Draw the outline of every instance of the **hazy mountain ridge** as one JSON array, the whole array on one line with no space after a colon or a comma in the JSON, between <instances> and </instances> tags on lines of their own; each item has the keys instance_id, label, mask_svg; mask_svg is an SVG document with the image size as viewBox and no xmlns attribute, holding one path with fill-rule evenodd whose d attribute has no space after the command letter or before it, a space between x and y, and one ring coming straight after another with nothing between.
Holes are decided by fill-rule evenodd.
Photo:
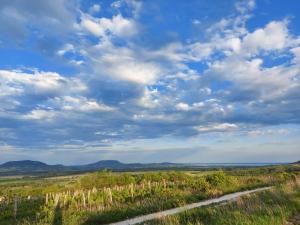
<instances>
[{"instance_id":1,"label":"hazy mountain ridge","mask_svg":"<svg viewBox=\"0 0 300 225\"><path fill-rule=\"evenodd\" d=\"M120 162L116 160L102 160L94 163L83 165L79 165L67 166L58 164L56 165L49 165L39 161L23 160L21 161L11 161L4 163L0 165L0 175L8 175L23 174L38 173L69 172L73 172L90 171L103 169L120 170L143 169L151 168L156 169L156 168L179 167L185 164L167 163L151 163L147 164L137 163L130 163L128 164Z\"/></svg>"},{"instance_id":2,"label":"hazy mountain ridge","mask_svg":"<svg viewBox=\"0 0 300 225\"><path fill-rule=\"evenodd\" d=\"M25 160L20 161L11 161L1 164L0 165L0 176L15 175L47 174L54 174L73 173L99 170L108 169L116 171L146 170L172 169L185 168L191 169L208 168L238 167L251 167L260 166L273 165L286 164L284 163L171 163L167 162L157 163L123 163L119 161L115 160L101 160L94 163L87 164L83 165L72 165L68 166L59 164L54 165L50 165L39 161Z\"/></svg>"},{"instance_id":3,"label":"hazy mountain ridge","mask_svg":"<svg viewBox=\"0 0 300 225\"><path fill-rule=\"evenodd\" d=\"M49 165L45 163L38 161L27 160L23 160L21 161L10 161L0 165L0 176L2 173L17 174L22 174L40 172L50 172L63 171L67 171L69 167L62 165L59 164L55 165Z\"/></svg>"}]
</instances>

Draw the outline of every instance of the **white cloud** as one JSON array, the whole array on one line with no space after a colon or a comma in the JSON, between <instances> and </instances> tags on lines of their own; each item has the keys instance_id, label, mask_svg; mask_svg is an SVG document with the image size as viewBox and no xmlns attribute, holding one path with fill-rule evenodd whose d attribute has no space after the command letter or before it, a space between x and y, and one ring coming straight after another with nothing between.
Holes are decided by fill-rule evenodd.
<instances>
[{"instance_id":1,"label":"white cloud","mask_svg":"<svg viewBox=\"0 0 300 225\"><path fill-rule=\"evenodd\" d=\"M252 130L247 133L250 136L264 136L281 135L286 135L290 133L290 130L288 129L260 129L256 130Z\"/></svg>"},{"instance_id":2,"label":"white cloud","mask_svg":"<svg viewBox=\"0 0 300 225\"><path fill-rule=\"evenodd\" d=\"M85 63L85 61L81 60L70 60L70 63L75 65L78 66L79 66Z\"/></svg>"},{"instance_id":3,"label":"white cloud","mask_svg":"<svg viewBox=\"0 0 300 225\"><path fill-rule=\"evenodd\" d=\"M284 65L276 66L269 68L264 68L262 65L264 60L258 58L248 61L247 60L235 57L230 57L220 62L217 62L213 64L208 72L208 74L215 76L216 79L225 80L233 82L236 86L238 88L242 90L251 90L256 93L260 93L262 99L269 99L280 96L284 95L288 90L293 88L296 84L293 80L299 73L299 68L293 66L287 67Z\"/></svg>"},{"instance_id":4,"label":"white cloud","mask_svg":"<svg viewBox=\"0 0 300 225\"><path fill-rule=\"evenodd\" d=\"M81 25L84 28L91 33L97 36L101 36L104 35L104 31L105 31L98 23L90 19L86 18L82 18Z\"/></svg>"},{"instance_id":5,"label":"white cloud","mask_svg":"<svg viewBox=\"0 0 300 225\"><path fill-rule=\"evenodd\" d=\"M189 111L190 109L189 105L183 102L178 103L176 106L175 106L177 110L185 111Z\"/></svg>"},{"instance_id":6,"label":"white cloud","mask_svg":"<svg viewBox=\"0 0 300 225\"><path fill-rule=\"evenodd\" d=\"M40 121L54 121L63 123L54 126L63 126L69 136L76 136L84 142L85 136L94 136L95 131L110 132L128 127L121 135L110 135L116 138L127 138L180 135L187 136L200 132L224 132L239 129L242 123L246 127L251 123L273 123L298 122L299 78L299 65L300 61L299 40L289 34L286 21L274 21L261 28L255 28L253 32L248 31L246 21L251 16L247 14L255 5L255 1L244 1L236 4L239 15L234 14L222 19L199 35L194 33L182 42L174 41L161 45L171 39L164 36L159 43L153 42L152 46L146 45L154 38L142 36L148 34L153 35L151 28L144 33L139 33L139 27L145 24L138 24L138 13L142 1L123 0L115 4L115 8L110 11L117 14L108 18L97 18L101 6L96 4L89 8L84 8L88 13L77 14L77 18L81 16L81 22L73 22L77 26L73 37L67 35L58 40L67 43L58 50L54 48L57 55L66 56L71 65L80 65L79 76L75 78L63 76L57 73L38 71L32 72L0 70L0 99L1 103L0 116L15 119L31 120L34 127ZM197 29L207 26L206 21L189 21L195 24L203 23ZM87 132L83 134L77 124L72 121L79 121ZM274 57L283 57L274 64L268 62ZM253 131L252 134L271 133L268 131ZM110 123L111 119L117 113L116 123ZM276 122L261 117L279 118ZM85 78L91 90L83 84ZM101 114L101 118L95 118L95 114ZM284 59L285 62L280 65L276 64ZM98 138L105 135L97 132ZM24 114L25 105L28 113ZM229 122L236 121L237 125ZM126 16L120 12L126 12ZM291 55L295 57L290 60Z\"/></svg>"},{"instance_id":7,"label":"white cloud","mask_svg":"<svg viewBox=\"0 0 300 225\"><path fill-rule=\"evenodd\" d=\"M261 28L256 30L252 33L250 33L244 37L243 41L243 45L242 47L244 52L254 54L258 52L260 50L264 50L268 51L273 50L278 50L282 49L286 47L288 43L288 35L287 22L285 21L273 21L268 24L267 24L265 28Z\"/></svg>"},{"instance_id":8,"label":"white cloud","mask_svg":"<svg viewBox=\"0 0 300 225\"><path fill-rule=\"evenodd\" d=\"M111 3L111 7L114 8L118 9L119 8L121 7L122 3L122 1L115 1Z\"/></svg>"},{"instance_id":9,"label":"white cloud","mask_svg":"<svg viewBox=\"0 0 300 225\"><path fill-rule=\"evenodd\" d=\"M87 97L81 97L63 96L61 97L56 97L47 101L42 104L38 105L38 107L24 114L15 115L15 118L23 120L29 120L44 121L51 122L55 119L62 118L70 118L72 114L67 113L70 112L78 112L82 113L101 112L107 112L112 111L115 109L104 104L100 103L95 100L86 98ZM76 118L76 116L72 116L72 118Z\"/></svg>"},{"instance_id":10,"label":"white cloud","mask_svg":"<svg viewBox=\"0 0 300 225\"><path fill-rule=\"evenodd\" d=\"M112 17L112 19L104 18L97 19L85 14L82 17L81 26L95 35L101 37L101 41L96 45L86 48L86 51L84 55L89 61L87 62L97 75L103 77L109 77L113 79L127 81L146 85L149 84L153 84L161 74L161 67L153 60L145 58L145 54L140 55L140 50L126 46L118 47L113 43L111 34L124 38L131 36L137 33L137 28L135 20L125 18L120 14Z\"/></svg>"},{"instance_id":11,"label":"white cloud","mask_svg":"<svg viewBox=\"0 0 300 225\"><path fill-rule=\"evenodd\" d=\"M55 111L52 110L36 109L34 110L33 110L28 113L21 116L20 117L21 119L30 120L38 120L51 121L57 115Z\"/></svg>"},{"instance_id":12,"label":"white cloud","mask_svg":"<svg viewBox=\"0 0 300 225\"><path fill-rule=\"evenodd\" d=\"M24 72L19 70L14 70L10 71L6 70L0 70L0 82L5 85L1 85L0 88L1 92L6 90L1 88L6 88L10 87L11 93L13 95L17 95L25 93L23 92L32 93L46 93L61 92L65 91L72 92L72 91L79 92L86 90L86 86L82 82L76 78L69 78L63 77L57 73L52 72L36 71L29 73Z\"/></svg>"},{"instance_id":13,"label":"white cloud","mask_svg":"<svg viewBox=\"0 0 300 225\"><path fill-rule=\"evenodd\" d=\"M293 63L298 64L296 65L300 65L300 47L296 47L294 48L293 48L290 50L294 55Z\"/></svg>"},{"instance_id":14,"label":"white cloud","mask_svg":"<svg viewBox=\"0 0 300 225\"><path fill-rule=\"evenodd\" d=\"M235 37L236 38L230 38L226 40L223 41L225 50L227 48L231 49L235 52L237 53L240 52L241 46L241 42L239 38Z\"/></svg>"},{"instance_id":15,"label":"white cloud","mask_svg":"<svg viewBox=\"0 0 300 225\"><path fill-rule=\"evenodd\" d=\"M148 49L145 53L148 57L155 58L163 58L172 61L181 61L187 58L187 53L186 55L184 47L181 43L175 42L174 43L170 43L160 49L153 51L149 51Z\"/></svg>"},{"instance_id":16,"label":"white cloud","mask_svg":"<svg viewBox=\"0 0 300 225\"><path fill-rule=\"evenodd\" d=\"M63 97L56 97L53 101L61 107L61 109L69 111L80 111L85 112L104 111L111 111L114 109L102 103L97 102L97 101L92 99L88 99L85 97L79 97L65 96Z\"/></svg>"},{"instance_id":17,"label":"white cloud","mask_svg":"<svg viewBox=\"0 0 300 225\"><path fill-rule=\"evenodd\" d=\"M69 52L74 52L74 46L72 44L68 43L66 44L65 44L63 48L56 53L60 56L62 56L66 53Z\"/></svg>"},{"instance_id":18,"label":"white cloud","mask_svg":"<svg viewBox=\"0 0 300 225\"><path fill-rule=\"evenodd\" d=\"M236 10L242 14L243 14L249 11L250 10L252 10L255 6L256 5L255 0L248 0L244 1L239 1L235 4Z\"/></svg>"},{"instance_id":19,"label":"white cloud","mask_svg":"<svg viewBox=\"0 0 300 225\"><path fill-rule=\"evenodd\" d=\"M232 131L238 128L239 127L235 124L227 123L222 123L220 124L215 124L204 126L199 126L195 127L196 130L200 132L219 132Z\"/></svg>"},{"instance_id":20,"label":"white cloud","mask_svg":"<svg viewBox=\"0 0 300 225\"><path fill-rule=\"evenodd\" d=\"M174 123L179 118L175 115L157 114L143 113L145 114L135 114L133 115L133 119L137 121L149 121L156 122L154 121L161 122Z\"/></svg>"},{"instance_id":21,"label":"white cloud","mask_svg":"<svg viewBox=\"0 0 300 225\"><path fill-rule=\"evenodd\" d=\"M162 72L160 66L154 62L145 60L139 54L138 56L136 51L126 47L116 47L108 40L107 40L93 47L89 54L92 61L92 65L97 73L97 71L101 71L101 76L105 75L115 79L128 81L136 83L145 84L151 84L155 82Z\"/></svg>"},{"instance_id":22,"label":"white cloud","mask_svg":"<svg viewBox=\"0 0 300 225\"><path fill-rule=\"evenodd\" d=\"M100 4L94 4L94 5L90 7L89 11L91 12L89 13L95 13L100 12L101 8Z\"/></svg>"},{"instance_id":23,"label":"white cloud","mask_svg":"<svg viewBox=\"0 0 300 225\"><path fill-rule=\"evenodd\" d=\"M159 67L153 63L140 61L138 59L120 55L119 56L115 55L107 55L102 58L103 59L103 63L108 65L107 69L107 73L114 77L118 78L122 80L126 80L131 81L137 83L146 84L150 84L154 82L159 75L160 71Z\"/></svg>"},{"instance_id":24,"label":"white cloud","mask_svg":"<svg viewBox=\"0 0 300 225\"><path fill-rule=\"evenodd\" d=\"M176 42L172 42L161 48L157 50L151 51L147 50L147 54L144 54L151 58L160 58L171 61L171 62L175 63L180 62L197 61L201 61L206 59L213 53L214 49L215 46L211 43L205 42L206 43L197 42L189 44L183 45L182 43Z\"/></svg>"},{"instance_id":25,"label":"white cloud","mask_svg":"<svg viewBox=\"0 0 300 225\"><path fill-rule=\"evenodd\" d=\"M195 19L191 22L195 25L197 25L201 24L201 21L197 19Z\"/></svg>"},{"instance_id":26,"label":"white cloud","mask_svg":"<svg viewBox=\"0 0 300 225\"><path fill-rule=\"evenodd\" d=\"M141 105L143 107L150 108L154 108L158 106L159 106L159 93L157 89L150 90L147 88L146 87L142 96L138 101L138 105Z\"/></svg>"},{"instance_id":27,"label":"white cloud","mask_svg":"<svg viewBox=\"0 0 300 225\"><path fill-rule=\"evenodd\" d=\"M121 15L119 14L115 16L114 15L112 19L106 18L102 18L98 19L90 16L86 14L84 14L81 18L81 25L83 28L96 36L102 36L102 37L110 34L115 35L122 37L129 37L135 35L137 32L137 27L134 20L125 18Z\"/></svg>"},{"instance_id":28,"label":"white cloud","mask_svg":"<svg viewBox=\"0 0 300 225\"><path fill-rule=\"evenodd\" d=\"M196 42L198 43L191 44L187 47L188 55L187 59L193 60L196 61L200 61L205 59L209 57L213 52L213 48L214 48L212 44L208 43L204 43Z\"/></svg>"},{"instance_id":29,"label":"white cloud","mask_svg":"<svg viewBox=\"0 0 300 225\"><path fill-rule=\"evenodd\" d=\"M180 111L196 111L201 112L202 115L217 115L222 116L220 115L225 115L231 112L233 108L233 106L229 104L230 105L222 105L220 101L216 99L205 99L207 100L191 103L193 104L188 104L184 102L180 102L175 105L175 108Z\"/></svg>"}]
</instances>

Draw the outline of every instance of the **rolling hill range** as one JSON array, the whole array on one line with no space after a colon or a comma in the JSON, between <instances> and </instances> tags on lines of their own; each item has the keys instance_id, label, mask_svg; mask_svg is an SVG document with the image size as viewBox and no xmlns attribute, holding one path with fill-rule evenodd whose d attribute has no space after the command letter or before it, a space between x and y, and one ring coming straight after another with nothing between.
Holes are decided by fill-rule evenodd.
<instances>
[{"instance_id":1,"label":"rolling hill range","mask_svg":"<svg viewBox=\"0 0 300 225\"><path fill-rule=\"evenodd\" d=\"M147 164L137 163L126 164L115 160L104 160L89 164L83 165L66 166L61 164L53 165L49 165L43 162L27 160L21 161L10 161L0 165L0 176L9 175L22 175L31 174L64 173L81 172L88 171L92 171L104 169L117 170L115 171L130 170L153 169L159 169L181 167L185 164L167 163L151 163Z\"/></svg>"},{"instance_id":2,"label":"rolling hill range","mask_svg":"<svg viewBox=\"0 0 300 225\"><path fill-rule=\"evenodd\" d=\"M167 162L159 163L123 163L119 161L115 160L103 160L93 163L82 165L74 165L68 166L59 164L51 165L39 161L25 160L20 161L11 161L1 164L0 165L0 176L27 175L53 175L66 174L77 173L107 169L115 171L127 171L150 170L158 170L186 168L187 169L196 169L234 167L251 167L273 165L284 164L286 163L171 163Z\"/></svg>"}]
</instances>

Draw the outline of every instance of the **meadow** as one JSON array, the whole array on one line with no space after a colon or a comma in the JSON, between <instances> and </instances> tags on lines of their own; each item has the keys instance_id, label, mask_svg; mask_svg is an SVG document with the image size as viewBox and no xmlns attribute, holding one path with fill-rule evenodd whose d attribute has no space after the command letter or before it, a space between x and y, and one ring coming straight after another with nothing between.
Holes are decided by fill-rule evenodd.
<instances>
[{"instance_id":1,"label":"meadow","mask_svg":"<svg viewBox=\"0 0 300 225\"><path fill-rule=\"evenodd\" d=\"M235 220L239 214L241 219L245 218L242 213L247 213L249 209L246 203L250 201L254 208L268 205L273 206L272 201L278 200L278 204L286 204L292 208L284 218L299 210L288 198L277 199L276 196L299 196L299 188L292 186L291 182L296 182L299 178L300 165L275 166L254 168L227 168L222 170L218 169L207 171L172 171L140 172L113 172L105 170L86 174L58 177L45 177L1 178L0 183L0 224L7 225L16 224L20 225L31 224L40 225L45 224L75 225L106 224L149 213L164 210L233 192L267 186L278 186L277 190L256 195L254 200L250 197L242 202L229 204L213 210L209 207L190 211L185 214L181 214L158 221L150 222L156 224L225 224L221 222L216 222L215 218L227 216ZM235 206L238 211L234 216L229 215ZM260 216L255 214L249 221ZM288 183L290 188L281 188ZM240 222L234 224L256 224ZM264 224L276 224L274 223L260 223ZM267 200L267 204L261 202ZM203 218L211 218L204 221ZM241 207L244 203L245 207Z\"/></svg>"},{"instance_id":2,"label":"meadow","mask_svg":"<svg viewBox=\"0 0 300 225\"><path fill-rule=\"evenodd\" d=\"M168 216L159 220L155 220L143 223L149 225L192 225L230 225L234 224L239 225L270 225L268 224L277 225L287 225L300 224L299 216L300 208L300 182L298 180L276 186L270 190L239 198L238 200L225 205L218 205L195 209L190 210L183 213L180 213L173 216Z\"/></svg>"}]
</instances>

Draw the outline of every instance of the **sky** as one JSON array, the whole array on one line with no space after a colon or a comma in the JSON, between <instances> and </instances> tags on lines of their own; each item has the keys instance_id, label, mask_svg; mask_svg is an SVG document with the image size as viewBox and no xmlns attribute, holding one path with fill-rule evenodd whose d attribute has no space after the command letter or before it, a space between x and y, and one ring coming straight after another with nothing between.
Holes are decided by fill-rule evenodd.
<instances>
[{"instance_id":1,"label":"sky","mask_svg":"<svg viewBox=\"0 0 300 225\"><path fill-rule=\"evenodd\" d=\"M291 162L300 160L300 6L299 0L251 0L247 1L219 0L143 0L98 1L88 0L1 0L0 8L0 163L12 160L38 160L52 164L61 163L68 165L89 163L101 160L112 159L128 163L135 162L191 162L196 163Z\"/></svg>"}]
</instances>

